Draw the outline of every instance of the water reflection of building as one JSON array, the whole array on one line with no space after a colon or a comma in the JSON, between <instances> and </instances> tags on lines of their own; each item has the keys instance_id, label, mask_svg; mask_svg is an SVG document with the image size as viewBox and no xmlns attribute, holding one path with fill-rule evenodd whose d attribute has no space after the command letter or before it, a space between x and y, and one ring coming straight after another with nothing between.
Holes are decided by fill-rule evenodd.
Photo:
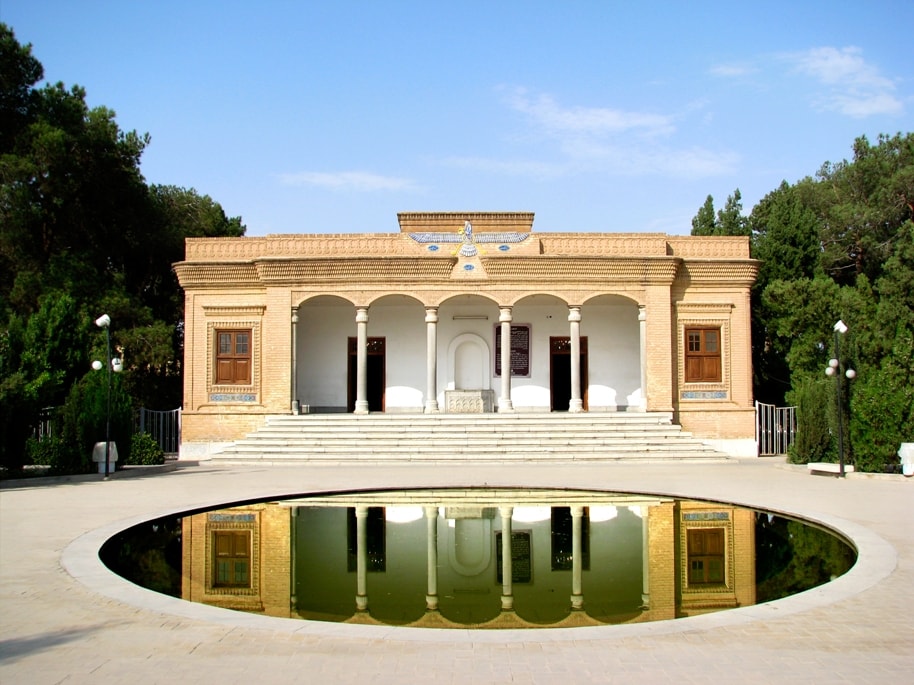
<instances>
[{"instance_id":1,"label":"water reflection of building","mask_svg":"<svg viewBox=\"0 0 914 685\"><path fill-rule=\"evenodd\" d=\"M730 506L636 495L554 492L438 492L366 494L308 499L227 509L190 516L184 521L184 598L217 606L312 619L402 625L515 627L601 624L658 620L755 603L753 512Z\"/></svg>"},{"instance_id":2,"label":"water reflection of building","mask_svg":"<svg viewBox=\"0 0 914 685\"><path fill-rule=\"evenodd\" d=\"M264 613L268 615L290 617L291 571L290 518L289 509L268 503L237 507L184 517L182 525L183 559L182 598L192 601L225 608Z\"/></svg>"}]
</instances>

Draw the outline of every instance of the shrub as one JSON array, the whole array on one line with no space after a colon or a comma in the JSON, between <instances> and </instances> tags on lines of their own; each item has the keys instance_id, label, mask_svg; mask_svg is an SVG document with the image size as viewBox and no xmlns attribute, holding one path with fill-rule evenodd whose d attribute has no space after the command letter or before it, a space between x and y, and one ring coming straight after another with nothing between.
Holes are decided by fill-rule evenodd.
<instances>
[{"instance_id":1,"label":"shrub","mask_svg":"<svg viewBox=\"0 0 914 685\"><path fill-rule=\"evenodd\" d=\"M830 429L831 419L835 412L831 404L832 397L828 380L807 378L800 382L797 388L790 392L787 399L797 407L797 425L796 440L789 450L788 459L791 463L803 464L811 462L837 462L837 452L833 437L835 433Z\"/></svg>"},{"instance_id":2,"label":"shrub","mask_svg":"<svg viewBox=\"0 0 914 685\"><path fill-rule=\"evenodd\" d=\"M164 452L154 438L147 433L135 433L132 437L129 461L124 462L135 465L157 465L165 463Z\"/></svg>"},{"instance_id":3,"label":"shrub","mask_svg":"<svg viewBox=\"0 0 914 685\"><path fill-rule=\"evenodd\" d=\"M94 443L105 441L107 409L107 376L103 373L89 373L73 386L67 398L63 413L63 439L73 456L70 473L87 473L93 470L91 458ZM110 438L117 445L119 463L130 463L131 439L133 432L133 420L131 400L121 388L120 380L116 375L112 382L110 424Z\"/></svg>"},{"instance_id":4,"label":"shrub","mask_svg":"<svg viewBox=\"0 0 914 685\"><path fill-rule=\"evenodd\" d=\"M33 465L48 466L50 474L61 473L68 473L71 466L71 452L67 449L67 445L61 438L53 437L48 437L40 441L32 436L26 441L25 448L26 460Z\"/></svg>"}]
</instances>

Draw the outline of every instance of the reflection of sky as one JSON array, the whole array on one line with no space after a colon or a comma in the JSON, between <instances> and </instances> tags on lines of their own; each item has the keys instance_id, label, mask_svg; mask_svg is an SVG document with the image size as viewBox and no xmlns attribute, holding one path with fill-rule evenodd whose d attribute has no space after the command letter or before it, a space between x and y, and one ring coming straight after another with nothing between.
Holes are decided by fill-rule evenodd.
<instances>
[{"instance_id":1,"label":"reflection of sky","mask_svg":"<svg viewBox=\"0 0 914 685\"><path fill-rule=\"evenodd\" d=\"M424 511L422 507L416 506L396 506L386 508L385 515L387 523L408 523L416 521L424 517Z\"/></svg>"},{"instance_id":2,"label":"reflection of sky","mask_svg":"<svg viewBox=\"0 0 914 685\"><path fill-rule=\"evenodd\" d=\"M611 505L607 506L593 506L589 508L589 518L592 523L602 522L612 520L618 515L618 509L614 506Z\"/></svg>"},{"instance_id":3,"label":"reflection of sky","mask_svg":"<svg viewBox=\"0 0 914 685\"><path fill-rule=\"evenodd\" d=\"M513 508L512 520L521 523L535 523L550 520L551 514L551 507L545 506L517 506ZM425 511L419 506L392 506L386 508L385 518L388 523L410 523L422 519ZM595 523L609 521L616 518L618 514L618 507L611 505L598 505L589 507L589 520ZM641 516L641 506L632 506L628 509L637 516ZM439 510L439 515L443 517L445 512Z\"/></svg>"}]
</instances>

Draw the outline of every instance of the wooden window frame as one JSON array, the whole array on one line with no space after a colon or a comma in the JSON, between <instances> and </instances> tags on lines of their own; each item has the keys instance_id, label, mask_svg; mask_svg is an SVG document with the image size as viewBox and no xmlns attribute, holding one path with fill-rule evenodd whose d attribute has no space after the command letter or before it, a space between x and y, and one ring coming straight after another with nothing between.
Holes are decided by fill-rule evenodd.
<instances>
[{"instance_id":1,"label":"wooden window frame","mask_svg":"<svg viewBox=\"0 0 914 685\"><path fill-rule=\"evenodd\" d=\"M251 589L253 580L252 555L252 535L250 530L231 529L233 530L211 530L212 540L212 572L211 587L215 589L229 588L238 589ZM226 549L226 542L230 549Z\"/></svg>"},{"instance_id":2,"label":"wooden window frame","mask_svg":"<svg viewBox=\"0 0 914 685\"><path fill-rule=\"evenodd\" d=\"M709 587L725 585L727 576L727 543L726 528L709 527L707 528L689 528L686 533L687 555L687 578L689 587Z\"/></svg>"},{"instance_id":3,"label":"wooden window frame","mask_svg":"<svg viewBox=\"0 0 914 685\"><path fill-rule=\"evenodd\" d=\"M253 330L249 328L216 328L214 334L214 372L213 385L218 386L248 385L252 384L253 350ZM223 336L229 336L229 351L223 351Z\"/></svg>"},{"instance_id":4,"label":"wooden window frame","mask_svg":"<svg viewBox=\"0 0 914 685\"><path fill-rule=\"evenodd\" d=\"M722 368L723 364L722 347L722 326L689 326L684 329L684 367L686 383L722 383ZM713 345L709 340L712 333L714 338Z\"/></svg>"}]
</instances>

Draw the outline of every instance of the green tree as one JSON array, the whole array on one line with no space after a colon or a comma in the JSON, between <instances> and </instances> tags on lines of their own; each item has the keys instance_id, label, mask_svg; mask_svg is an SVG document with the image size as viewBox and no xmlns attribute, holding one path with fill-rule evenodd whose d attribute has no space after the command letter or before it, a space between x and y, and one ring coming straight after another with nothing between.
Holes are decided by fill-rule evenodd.
<instances>
[{"instance_id":1,"label":"green tree","mask_svg":"<svg viewBox=\"0 0 914 685\"><path fill-rule=\"evenodd\" d=\"M858 371L856 380L846 383L842 409L848 416L847 454L861 470L880 470L895 461L899 442L914 440L914 407L910 379L914 370L914 169L914 134L881 136L875 146L863 138L855 140L853 160L824 164L815 178L806 178L792 186L783 183L754 208L749 222L753 235L753 256L763 261L753 296L753 351L756 397L776 397L779 390L792 388L791 398L810 407L807 385L813 378L818 385L827 359L834 354L833 325L839 318L849 325L849 333L841 338L842 362ZM822 430L798 440L795 451L800 460L821 459ZM835 383L824 384L831 397L818 401L836 416ZM831 436L837 430L834 416L827 425ZM807 412L806 424L817 421Z\"/></svg>"},{"instance_id":2,"label":"green tree","mask_svg":"<svg viewBox=\"0 0 914 685\"><path fill-rule=\"evenodd\" d=\"M743 211L740 191L737 187L732 195L728 196L725 205L717 214L716 227L716 231L715 235L728 236L748 236L750 233L747 218L743 216Z\"/></svg>"},{"instance_id":3,"label":"green tree","mask_svg":"<svg viewBox=\"0 0 914 685\"><path fill-rule=\"evenodd\" d=\"M91 348L95 359L104 358L103 336L90 322L105 312L112 318L112 344L125 361L125 371L117 380L139 405L167 410L181 405L183 341L183 298L171 265L183 259L186 236L243 236L245 229L239 217L228 218L219 204L207 196L172 186L148 186L140 171L139 161L150 140L149 135L120 129L110 108L86 106L85 91L78 86L66 88L62 83L38 85L44 71L28 46L20 46L9 27L0 23L0 318L8 324L0 341L0 461L15 468L22 463L25 439L43 403L60 402L84 373Z\"/></svg>"},{"instance_id":4,"label":"green tree","mask_svg":"<svg viewBox=\"0 0 914 685\"><path fill-rule=\"evenodd\" d=\"M11 151L13 142L21 130L27 124L34 99L33 85L43 78L43 67L31 52L31 45L22 46L16 40L13 31L4 24L0 24L0 154L5 154Z\"/></svg>"},{"instance_id":5,"label":"green tree","mask_svg":"<svg viewBox=\"0 0 914 685\"><path fill-rule=\"evenodd\" d=\"M742 211L741 194L738 188L728 197L724 207L714 213L713 197L709 195L696 215L692 220L692 227L691 236L741 236L750 234L747 218L743 216Z\"/></svg>"},{"instance_id":6,"label":"green tree","mask_svg":"<svg viewBox=\"0 0 914 685\"><path fill-rule=\"evenodd\" d=\"M709 194L704 203L692 220L692 228L691 235L696 236L705 236L716 235L716 224L713 197Z\"/></svg>"}]
</instances>

